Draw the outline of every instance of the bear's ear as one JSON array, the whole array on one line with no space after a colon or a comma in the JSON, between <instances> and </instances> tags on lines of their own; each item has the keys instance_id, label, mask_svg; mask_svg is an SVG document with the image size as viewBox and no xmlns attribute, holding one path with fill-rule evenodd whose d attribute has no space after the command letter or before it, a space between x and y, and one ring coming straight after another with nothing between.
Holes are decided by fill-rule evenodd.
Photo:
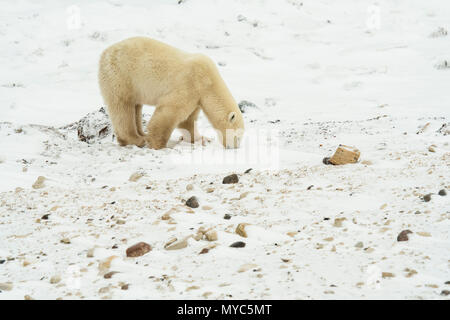
<instances>
[{"instance_id":1,"label":"bear's ear","mask_svg":"<svg viewBox=\"0 0 450 320\"><path fill-rule=\"evenodd\" d=\"M228 120L230 123L234 123L236 120L236 113L234 112L230 112L228 116Z\"/></svg>"}]
</instances>

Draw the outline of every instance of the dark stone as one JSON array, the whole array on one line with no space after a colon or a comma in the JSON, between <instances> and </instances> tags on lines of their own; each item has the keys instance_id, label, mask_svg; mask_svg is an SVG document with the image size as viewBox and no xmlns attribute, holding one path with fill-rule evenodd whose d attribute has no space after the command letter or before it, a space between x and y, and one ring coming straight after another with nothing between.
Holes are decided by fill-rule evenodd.
<instances>
[{"instance_id":1,"label":"dark stone","mask_svg":"<svg viewBox=\"0 0 450 320\"><path fill-rule=\"evenodd\" d=\"M42 216L41 219L44 220L48 220L50 214L46 214Z\"/></svg>"},{"instance_id":2,"label":"dark stone","mask_svg":"<svg viewBox=\"0 0 450 320\"><path fill-rule=\"evenodd\" d=\"M428 195L423 196L423 201L428 202L431 200L431 194L426 194Z\"/></svg>"},{"instance_id":3,"label":"dark stone","mask_svg":"<svg viewBox=\"0 0 450 320\"><path fill-rule=\"evenodd\" d=\"M230 245L230 247L235 248L242 248L246 246L247 245L243 242L241 241L237 241L239 242L236 242Z\"/></svg>"},{"instance_id":4,"label":"dark stone","mask_svg":"<svg viewBox=\"0 0 450 320\"><path fill-rule=\"evenodd\" d=\"M409 230L404 230L400 232L397 238L397 241L407 241L409 240L408 235L409 234L413 232Z\"/></svg>"},{"instance_id":5,"label":"dark stone","mask_svg":"<svg viewBox=\"0 0 450 320\"><path fill-rule=\"evenodd\" d=\"M254 169L250 168L248 169L243 173L246 174L253 170Z\"/></svg>"},{"instance_id":6,"label":"dark stone","mask_svg":"<svg viewBox=\"0 0 450 320\"><path fill-rule=\"evenodd\" d=\"M440 295L443 296L448 296L450 294L450 290L442 290Z\"/></svg>"},{"instance_id":7,"label":"dark stone","mask_svg":"<svg viewBox=\"0 0 450 320\"><path fill-rule=\"evenodd\" d=\"M329 161L330 159L330 157L325 157L324 159L323 157L323 163L326 165L328 165L333 164Z\"/></svg>"},{"instance_id":8,"label":"dark stone","mask_svg":"<svg viewBox=\"0 0 450 320\"><path fill-rule=\"evenodd\" d=\"M253 103L249 101L243 100L239 102L238 105L239 108L242 113L245 113L248 108L257 108L256 104Z\"/></svg>"},{"instance_id":9,"label":"dark stone","mask_svg":"<svg viewBox=\"0 0 450 320\"><path fill-rule=\"evenodd\" d=\"M6 263L5 262L6 260L0 260L0 264Z\"/></svg>"},{"instance_id":10,"label":"dark stone","mask_svg":"<svg viewBox=\"0 0 450 320\"><path fill-rule=\"evenodd\" d=\"M144 242L140 242L130 247L126 250L126 253L127 257L138 257L143 255L147 253L152 249L150 245Z\"/></svg>"},{"instance_id":11,"label":"dark stone","mask_svg":"<svg viewBox=\"0 0 450 320\"><path fill-rule=\"evenodd\" d=\"M441 189L438 193L438 195L442 196L446 196L447 194L445 189Z\"/></svg>"},{"instance_id":12,"label":"dark stone","mask_svg":"<svg viewBox=\"0 0 450 320\"><path fill-rule=\"evenodd\" d=\"M189 207L194 208L198 208L199 206L198 199L194 196L190 197L186 202L186 205Z\"/></svg>"},{"instance_id":13,"label":"dark stone","mask_svg":"<svg viewBox=\"0 0 450 320\"><path fill-rule=\"evenodd\" d=\"M231 215L229 214L225 214L223 218L226 220L230 220L231 219Z\"/></svg>"},{"instance_id":14,"label":"dark stone","mask_svg":"<svg viewBox=\"0 0 450 320\"><path fill-rule=\"evenodd\" d=\"M205 254L209 252L209 249L207 248L203 248L199 254Z\"/></svg>"},{"instance_id":15,"label":"dark stone","mask_svg":"<svg viewBox=\"0 0 450 320\"><path fill-rule=\"evenodd\" d=\"M223 178L223 184L232 184L237 183L239 182L239 178L238 178L237 174L232 174Z\"/></svg>"}]
</instances>

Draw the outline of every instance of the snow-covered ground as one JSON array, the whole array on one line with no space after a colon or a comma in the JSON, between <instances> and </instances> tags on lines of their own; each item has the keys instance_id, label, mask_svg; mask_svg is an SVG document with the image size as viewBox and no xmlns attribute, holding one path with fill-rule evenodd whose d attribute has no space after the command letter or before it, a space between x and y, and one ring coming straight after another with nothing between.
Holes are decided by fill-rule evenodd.
<instances>
[{"instance_id":1,"label":"snow-covered ground","mask_svg":"<svg viewBox=\"0 0 450 320\"><path fill-rule=\"evenodd\" d=\"M437 193L443 189L450 193L450 35L450 4L446 1L279 0L275 1L197 0L121 1L49 1L10 1L0 12L0 299L122 299L196 299L257 299L448 299L450 274L450 195L441 196ZM110 134L89 144L78 140L75 122L103 106L97 83L97 63L101 51L114 42L136 35L149 36L191 52L202 52L214 59L237 101L246 100L256 104L244 113L248 141L238 150L223 150L215 140L204 146L179 143L175 133L167 149L157 151L146 148L119 147ZM321 158L331 155L340 143L357 147L362 152L359 163L340 166L324 166ZM196 234L200 227L217 231L218 241L188 239L186 248L171 251L164 248L171 238L183 239ZM141 257L127 259L125 249L142 240L153 248ZM222 178L234 172L240 176L238 184L222 184ZM201 206L192 210L183 203L195 194ZM203 116L199 124L206 137L215 138ZM247 223L247 239L234 232L239 223ZM410 229L409 241L397 242L399 232ZM45 177L44 187L37 189L31 187L39 176ZM231 243L245 241L245 248L230 248ZM136 172L143 176L135 182L128 179ZM145 107L148 121L153 108ZM254 137L264 137L258 144L252 142ZM272 137L270 144L263 145L266 137ZM251 155L262 153L256 162ZM422 196L432 193L427 203Z\"/></svg>"}]
</instances>

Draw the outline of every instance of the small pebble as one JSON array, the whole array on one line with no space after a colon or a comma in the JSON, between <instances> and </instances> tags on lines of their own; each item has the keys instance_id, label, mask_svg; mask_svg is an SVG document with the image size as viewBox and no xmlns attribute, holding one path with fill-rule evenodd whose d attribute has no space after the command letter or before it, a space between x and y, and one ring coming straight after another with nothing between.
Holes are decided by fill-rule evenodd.
<instances>
[{"instance_id":1,"label":"small pebble","mask_svg":"<svg viewBox=\"0 0 450 320\"><path fill-rule=\"evenodd\" d=\"M235 248L242 248L246 246L246 244L244 242L240 241L236 242L234 242L234 243L230 245L230 247Z\"/></svg>"},{"instance_id":2,"label":"small pebble","mask_svg":"<svg viewBox=\"0 0 450 320\"><path fill-rule=\"evenodd\" d=\"M431 200L431 194L426 194L428 195L423 196L423 201L428 202Z\"/></svg>"},{"instance_id":3,"label":"small pebble","mask_svg":"<svg viewBox=\"0 0 450 320\"><path fill-rule=\"evenodd\" d=\"M326 157L325 158L324 157L322 161L325 165L329 165L332 163L328 160L330 160L330 157Z\"/></svg>"},{"instance_id":4,"label":"small pebble","mask_svg":"<svg viewBox=\"0 0 450 320\"><path fill-rule=\"evenodd\" d=\"M409 239L408 234L410 234L413 232L410 230L404 230L400 232L397 238L397 241L408 241Z\"/></svg>"},{"instance_id":5,"label":"small pebble","mask_svg":"<svg viewBox=\"0 0 450 320\"><path fill-rule=\"evenodd\" d=\"M438 193L438 195L442 196L446 196L447 194L445 189L441 189Z\"/></svg>"},{"instance_id":6,"label":"small pebble","mask_svg":"<svg viewBox=\"0 0 450 320\"><path fill-rule=\"evenodd\" d=\"M52 284L56 284L60 282L61 281L61 277L58 275L54 275L56 276L52 276L50 280L51 285Z\"/></svg>"},{"instance_id":7,"label":"small pebble","mask_svg":"<svg viewBox=\"0 0 450 320\"><path fill-rule=\"evenodd\" d=\"M237 183L239 182L239 178L238 178L237 174L232 174L223 178L223 184L232 184Z\"/></svg>"},{"instance_id":8,"label":"small pebble","mask_svg":"<svg viewBox=\"0 0 450 320\"><path fill-rule=\"evenodd\" d=\"M450 294L450 290L442 290L440 295L443 296L448 296Z\"/></svg>"},{"instance_id":9,"label":"small pebble","mask_svg":"<svg viewBox=\"0 0 450 320\"><path fill-rule=\"evenodd\" d=\"M42 216L41 219L44 220L48 220L50 214L46 214Z\"/></svg>"},{"instance_id":10,"label":"small pebble","mask_svg":"<svg viewBox=\"0 0 450 320\"><path fill-rule=\"evenodd\" d=\"M199 206L198 199L194 196L190 197L186 202L186 205L191 208L198 208Z\"/></svg>"},{"instance_id":11,"label":"small pebble","mask_svg":"<svg viewBox=\"0 0 450 320\"><path fill-rule=\"evenodd\" d=\"M231 219L231 215L229 214L225 214L223 218L226 220L230 220Z\"/></svg>"},{"instance_id":12,"label":"small pebble","mask_svg":"<svg viewBox=\"0 0 450 320\"><path fill-rule=\"evenodd\" d=\"M144 242L140 242L130 247L126 250L126 253L127 257L138 257L143 255L147 253L152 249L150 245Z\"/></svg>"}]
</instances>

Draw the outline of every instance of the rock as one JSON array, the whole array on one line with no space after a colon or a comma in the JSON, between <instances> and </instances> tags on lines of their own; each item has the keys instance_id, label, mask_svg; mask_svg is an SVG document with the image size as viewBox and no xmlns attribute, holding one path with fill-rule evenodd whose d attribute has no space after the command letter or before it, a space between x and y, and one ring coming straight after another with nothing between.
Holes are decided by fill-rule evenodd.
<instances>
[{"instance_id":1,"label":"rock","mask_svg":"<svg viewBox=\"0 0 450 320\"><path fill-rule=\"evenodd\" d=\"M207 188L206 191L207 193L211 193L214 192L215 189L211 187Z\"/></svg>"},{"instance_id":2,"label":"rock","mask_svg":"<svg viewBox=\"0 0 450 320\"><path fill-rule=\"evenodd\" d=\"M255 264L248 263L243 265L238 269L238 273L246 272L247 271L251 269L253 269L259 266Z\"/></svg>"},{"instance_id":3,"label":"rock","mask_svg":"<svg viewBox=\"0 0 450 320\"><path fill-rule=\"evenodd\" d=\"M203 248L200 252L199 254L205 254L209 252L209 249L207 248Z\"/></svg>"},{"instance_id":4,"label":"rock","mask_svg":"<svg viewBox=\"0 0 450 320\"><path fill-rule=\"evenodd\" d=\"M42 216L41 219L42 220L48 220L50 214L46 214Z\"/></svg>"},{"instance_id":5,"label":"rock","mask_svg":"<svg viewBox=\"0 0 450 320\"><path fill-rule=\"evenodd\" d=\"M129 284L125 284L121 285L121 290L128 290L129 288Z\"/></svg>"},{"instance_id":6,"label":"rock","mask_svg":"<svg viewBox=\"0 0 450 320\"><path fill-rule=\"evenodd\" d=\"M227 220L231 219L231 215L229 214L225 214L223 218L226 220Z\"/></svg>"},{"instance_id":7,"label":"rock","mask_svg":"<svg viewBox=\"0 0 450 320\"><path fill-rule=\"evenodd\" d=\"M232 174L223 178L223 184L232 184L237 183L239 182L239 178L238 178L237 174Z\"/></svg>"},{"instance_id":8,"label":"rock","mask_svg":"<svg viewBox=\"0 0 450 320\"><path fill-rule=\"evenodd\" d=\"M395 277L395 274L388 272L382 272L382 278L391 278Z\"/></svg>"},{"instance_id":9,"label":"rock","mask_svg":"<svg viewBox=\"0 0 450 320\"><path fill-rule=\"evenodd\" d=\"M77 122L64 127L64 129L75 129L79 140L90 144L106 138L114 133L113 132L110 120L105 110L102 106L98 111L91 112Z\"/></svg>"},{"instance_id":10,"label":"rock","mask_svg":"<svg viewBox=\"0 0 450 320\"><path fill-rule=\"evenodd\" d=\"M115 271L111 271L109 272L103 275L105 276L102 276L106 279L108 279L112 278L113 275L120 272Z\"/></svg>"},{"instance_id":11,"label":"rock","mask_svg":"<svg viewBox=\"0 0 450 320\"><path fill-rule=\"evenodd\" d=\"M197 197L193 196L191 197L186 201L186 205L191 208L198 208L199 206L198 200Z\"/></svg>"},{"instance_id":12,"label":"rock","mask_svg":"<svg viewBox=\"0 0 450 320\"><path fill-rule=\"evenodd\" d=\"M442 296L446 296L450 295L450 290L442 290L440 294Z\"/></svg>"},{"instance_id":13,"label":"rock","mask_svg":"<svg viewBox=\"0 0 450 320\"><path fill-rule=\"evenodd\" d=\"M129 181L134 182L138 181L139 179L143 177L143 174L140 172L136 172L134 173L129 177Z\"/></svg>"},{"instance_id":14,"label":"rock","mask_svg":"<svg viewBox=\"0 0 450 320\"><path fill-rule=\"evenodd\" d=\"M432 145L428 147L428 151L430 152L434 152L432 153L436 152L435 148L437 147L434 145Z\"/></svg>"},{"instance_id":15,"label":"rock","mask_svg":"<svg viewBox=\"0 0 450 320\"><path fill-rule=\"evenodd\" d=\"M245 223L240 223L236 228L235 232L242 237L247 238L248 236L245 230L245 228L247 224Z\"/></svg>"},{"instance_id":16,"label":"rock","mask_svg":"<svg viewBox=\"0 0 450 320\"><path fill-rule=\"evenodd\" d=\"M360 151L356 148L344 145L339 145L339 146L335 152L335 153L329 160L330 163L334 165L341 165L351 163L356 163L358 160L360 155Z\"/></svg>"},{"instance_id":17,"label":"rock","mask_svg":"<svg viewBox=\"0 0 450 320\"><path fill-rule=\"evenodd\" d=\"M24 300L31 301L29 300L34 300L34 298L33 298L29 295L25 295L24 298Z\"/></svg>"},{"instance_id":18,"label":"rock","mask_svg":"<svg viewBox=\"0 0 450 320\"><path fill-rule=\"evenodd\" d=\"M193 190L194 188L195 187L191 184L187 184L189 185L186 185L186 190L189 191Z\"/></svg>"},{"instance_id":19,"label":"rock","mask_svg":"<svg viewBox=\"0 0 450 320\"><path fill-rule=\"evenodd\" d=\"M323 158L322 162L326 165L328 165L332 164L330 161L330 157L327 157Z\"/></svg>"},{"instance_id":20,"label":"rock","mask_svg":"<svg viewBox=\"0 0 450 320\"><path fill-rule=\"evenodd\" d=\"M206 240L210 241L214 241L218 240L218 236L216 231L215 230L211 230L207 232L206 231L205 236Z\"/></svg>"},{"instance_id":21,"label":"rock","mask_svg":"<svg viewBox=\"0 0 450 320\"><path fill-rule=\"evenodd\" d=\"M344 218L335 218L333 226L336 227L342 227L342 224L344 220L346 220L345 216Z\"/></svg>"},{"instance_id":22,"label":"rock","mask_svg":"<svg viewBox=\"0 0 450 320\"><path fill-rule=\"evenodd\" d=\"M442 196L446 196L447 194L445 189L441 189L438 193L438 195Z\"/></svg>"},{"instance_id":23,"label":"rock","mask_svg":"<svg viewBox=\"0 0 450 320\"><path fill-rule=\"evenodd\" d=\"M187 239L190 237L183 239L178 241L177 238L175 238L169 241L164 247L167 250L177 250L185 248L189 245L188 244Z\"/></svg>"},{"instance_id":24,"label":"rock","mask_svg":"<svg viewBox=\"0 0 450 320\"><path fill-rule=\"evenodd\" d=\"M400 232L397 238L397 241L408 241L409 239L408 234L414 233L410 230L404 230Z\"/></svg>"},{"instance_id":25,"label":"rock","mask_svg":"<svg viewBox=\"0 0 450 320\"><path fill-rule=\"evenodd\" d=\"M99 262L98 269L100 274L105 274L109 269L111 265L112 261L113 260L117 258L117 256L111 256Z\"/></svg>"},{"instance_id":26,"label":"rock","mask_svg":"<svg viewBox=\"0 0 450 320\"><path fill-rule=\"evenodd\" d=\"M125 224L127 222L125 220L121 219L117 219L116 222L116 224L121 225Z\"/></svg>"},{"instance_id":27,"label":"rock","mask_svg":"<svg viewBox=\"0 0 450 320\"><path fill-rule=\"evenodd\" d=\"M243 192L245 193L241 193L239 197L239 200L241 200L245 198L250 193L248 192Z\"/></svg>"},{"instance_id":28,"label":"rock","mask_svg":"<svg viewBox=\"0 0 450 320\"><path fill-rule=\"evenodd\" d=\"M243 173L246 174L251 173L249 172L253 170L254 169L250 168L248 169Z\"/></svg>"},{"instance_id":29,"label":"rock","mask_svg":"<svg viewBox=\"0 0 450 320\"><path fill-rule=\"evenodd\" d=\"M60 282L61 281L61 277L58 275L54 275L56 276L52 276L50 279L50 283L52 284L56 284Z\"/></svg>"},{"instance_id":30,"label":"rock","mask_svg":"<svg viewBox=\"0 0 450 320\"><path fill-rule=\"evenodd\" d=\"M431 199L431 195L433 194L428 194L423 196L423 201L425 202L429 202Z\"/></svg>"},{"instance_id":31,"label":"rock","mask_svg":"<svg viewBox=\"0 0 450 320\"><path fill-rule=\"evenodd\" d=\"M61 243L66 244L70 244L71 242L69 238L64 238L60 240Z\"/></svg>"},{"instance_id":32,"label":"rock","mask_svg":"<svg viewBox=\"0 0 450 320\"><path fill-rule=\"evenodd\" d=\"M418 235L424 237L431 237L431 234L428 232L417 232Z\"/></svg>"},{"instance_id":33,"label":"rock","mask_svg":"<svg viewBox=\"0 0 450 320\"><path fill-rule=\"evenodd\" d=\"M140 242L130 247L126 250L126 253L127 257L138 257L143 255L147 253L152 249L150 245L144 242Z\"/></svg>"},{"instance_id":34,"label":"rock","mask_svg":"<svg viewBox=\"0 0 450 320\"><path fill-rule=\"evenodd\" d=\"M234 243L230 245L230 247L235 248L242 248L246 246L245 242L239 241L238 242L234 242Z\"/></svg>"},{"instance_id":35,"label":"rock","mask_svg":"<svg viewBox=\"0 0 450 320\"><path fill-rule=\"evenodd\" d=\"M44 184L44 180L45 182L46 178L42 176L39 176L32 186L33 189L40 189L44 187L45 186Z\"/></svg>"},{"instance_id":36,"label":"rock","mask_svg":"<svg viewBox=\"0 0 450 320\"><path fill-rule=\"evenodd\" d=\"M246 112L248 108L257 108L256 104L253 103L249 101L243 100L238 103L238 106L241 112L244 113ZM243 20L239 20L239 17L243 17L244 16L240 15L238 17L238 21L242 21ZM245 17L244 18L245 20Z\"/></svg>"},{"instance_id":37,"label":"rock","mask_svg":"<svg viewBox=\"0 0 450 320\"><path fill-rule=\"evenodd\" d=\"M168 220L172 217L170 215L171 211L169 211L167 212L161 216L161 220Z\"/></svg>"},{"instance_id":38,"label":"rock","mask_svg":"<svg viewBox=\"0 0 450 320\"><path fill-rule=\"evenodd\" d=\"M361 242L357 242L355 245L356 248L363 248L364 247L363 242L359 241Z\"/></svg>"},{"instance_id":39,"label":"rock","mask_svg":"<svg viewBox=\"0 0 450 320\"><path fill-rule=\"evenodd\" d=\"M90 258L94 257L94 254L95 248L92 248L88 250L87 253L87 257Z\"/></svg>"},{"instance_id":40,"label":"rock","mask_svg":"<svg viewBox=\"0 0 450 320\"><path fill-rule=\"evenodd\" d=\"M10 282L6 282L8 283L0 283L0 291L11 291L13 288L13 284Z\"/></svg>"}]
</instances>

